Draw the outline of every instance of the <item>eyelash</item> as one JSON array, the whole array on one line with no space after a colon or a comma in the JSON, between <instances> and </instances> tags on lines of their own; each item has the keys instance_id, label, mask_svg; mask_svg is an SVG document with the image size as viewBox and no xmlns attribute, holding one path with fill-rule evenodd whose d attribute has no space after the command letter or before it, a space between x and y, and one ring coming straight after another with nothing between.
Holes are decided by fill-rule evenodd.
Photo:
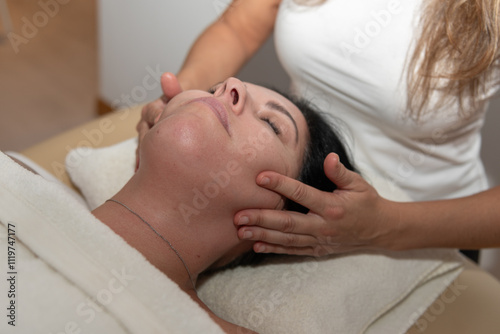
<instances>
[{"instance_id":1,"label":"eyelash","mask_svg":"<svg viewBox=\"0 0 500 334\"><path fill-rule=\"evenodd\" d=\"M223 83L218 83L220 84L217 84L208 89L207 92L213 95L222 84Z\"/></svg>"},{"instance_id":2,"label":"eyelash","mask_svg":"<svg viewBox=\"0 0 500 334\"><path fill-rule=\"evenodd\" d=\"M281 132L278 126L276 126L276 124L269 120L271 119L267 118L262 118L262 120L268 124L275 133L276 135L280 135L281 133Z\"/></svg>"}]
</instances>

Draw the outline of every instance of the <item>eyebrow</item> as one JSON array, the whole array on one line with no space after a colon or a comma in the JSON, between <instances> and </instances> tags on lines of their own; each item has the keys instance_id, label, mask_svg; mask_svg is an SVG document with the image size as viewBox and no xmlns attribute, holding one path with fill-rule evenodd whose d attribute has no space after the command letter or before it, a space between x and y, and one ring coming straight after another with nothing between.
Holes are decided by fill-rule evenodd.
<instances>
[{"instance_id":1,"label":"eyebrow","mask_svg":"<svg viewBox=\"0 0 500 334\"><path fill-rule=\"evenodd\" d=\"M294 119L291 115L286 108L285 108L280 104L274 101L269 101L266 103L266 107L267 107L274 110L279 112L287 116L292 122L294 126L295 130L295 143L297 143L299 138L298 128L296 123Z\"/></svg>"}]
</instances>

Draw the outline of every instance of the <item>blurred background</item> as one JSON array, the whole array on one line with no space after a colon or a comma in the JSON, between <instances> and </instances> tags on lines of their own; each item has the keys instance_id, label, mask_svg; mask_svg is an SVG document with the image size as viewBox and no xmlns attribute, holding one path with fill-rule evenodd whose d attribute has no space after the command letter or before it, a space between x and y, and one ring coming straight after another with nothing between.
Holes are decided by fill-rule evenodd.
<instances>
[{"instance_id":1,"label":"blurred background","mask_svg":"<svg viewBox=\"0 0 500 334\"><path fill-rule=\"evenodd\" d=\"M47 4L47 8L42 8L37 0L0 0L0 150L21 150L40 141L91 119L95 116L95 101L98 94L97 57L97 21L96 0L74 0L62 5L55 1L40 1ZM8 39L9 20L7 14L10 18L12 33ZM57 4L48 7L50 3Z\"/></svg>"},{"instance_id":2,"label":"blurred background","mask_svg":"<svg viewBox=\"0 0 500 334\"><path fill-rule=\"evenodd\" d=\"M98 112L145 103L161 95L158 79L161 72L178 70L191 44L201 31L224 11L231 0L137 1L59 0L0 0L0 150L21 150L40 141L98 116ZM271 39L259 54L239 75L242 79L259 83L265 77L271 79L265 81L286 90L289 80L278 64Z\"/></svg>"},{"instance_id":3,"label":"blurred background","mask_svg":"<svg viewBox=\"0 0 500 334\"><path fill-rule=\"evenodd\" d=\"M198 0L168 1L148 0L138 1L124 0L0 0L0 150L20 151L32 145L75 126L97 117L100 112L145 103L161 95L158 80L161 73L166 71L177 72L191 45L200 32L223 12L232 0ZM286 90L288 86L288 78L276 60L272 37L238 76L242 80L268 84ZM491 103L483 133L483 147L482 154L490 180L495 185L500 184L500 156L498 152L500 116L500 100L496 99ZM497 250L481 251L481 265L500 277L500 256Z\"/></svg>"}]
</instances>

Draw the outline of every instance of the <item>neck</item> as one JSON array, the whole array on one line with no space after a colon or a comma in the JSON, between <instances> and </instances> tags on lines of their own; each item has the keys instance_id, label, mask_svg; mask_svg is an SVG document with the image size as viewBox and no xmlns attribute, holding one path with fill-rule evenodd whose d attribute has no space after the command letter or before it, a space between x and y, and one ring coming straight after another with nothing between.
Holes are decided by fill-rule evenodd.
<instances>
[{"instance_id":1,"label":"neck","mask_svg":"<svg viewBox=\"0 0 500 334\"><path fill-rule=\"evenodd\" d=\"M232 223L232 213L228 213L226 217L220 214L221 210L207 210L203 214L191 215L189 221L185 220L185 212L179 209L179 194L172 191L162 191L160 196L151 191L152 187L136 187L138 183L134 183L132 179L113 199L122 203L132 211L117 203L108 201L93 211L94 215L145 256L148 261L172 279L186 292L194 291L194 285L199 274L240 244L236 236L236 230Z\"/></svg>"}]
</instances>

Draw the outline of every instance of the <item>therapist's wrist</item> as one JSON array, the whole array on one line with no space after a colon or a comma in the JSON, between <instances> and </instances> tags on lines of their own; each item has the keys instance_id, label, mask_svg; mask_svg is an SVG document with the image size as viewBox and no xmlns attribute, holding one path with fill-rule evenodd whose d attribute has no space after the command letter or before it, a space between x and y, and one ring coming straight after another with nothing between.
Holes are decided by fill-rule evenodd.
<instances>
[{"instance_id":1,"label":"therapist's wrist","mask_svg":"<svg viewBox=\"0 0 500 334\"><path fill-rule=\"evenodd\" d=\"M183 91L184 90L191 90L195 89L202 90L206 90L211 87L207 84L203 84L199 77L199 75L196 71L189 68L187 69L181 69L177 75L176 75L179 83ZM204 87L207 86L209 87Z\"/></svg>"},{"instance_id":2,"label":"therapist's wrist","mask_svg":"<svg viewBox=\"0 0 500 334\"><path fill-rule=\"evenodd\" d=\"M435 220L441 210L443 209L431 202L393 202L391 212L391 223L394 232L392 237L390 250L406 250L439 247L449 247L446 241L447 237L445 225L447 225L446 221Z\"/></svg>"},{"instance_id":3,"label":"therapist's wrist","mask_svg":"<svg viewBox=\"0 0 500 334\"><path fill-rule=\"evenodd\" d=\"M407 250L413 248L411 238L412 233L411 222L408 218L405 203L391 201L386 199L382 199L379 205L379 212L377 221L376 222L378 230L379 228L376 244L377 248L396 251Z\"/></svg>"}]
</instances>

